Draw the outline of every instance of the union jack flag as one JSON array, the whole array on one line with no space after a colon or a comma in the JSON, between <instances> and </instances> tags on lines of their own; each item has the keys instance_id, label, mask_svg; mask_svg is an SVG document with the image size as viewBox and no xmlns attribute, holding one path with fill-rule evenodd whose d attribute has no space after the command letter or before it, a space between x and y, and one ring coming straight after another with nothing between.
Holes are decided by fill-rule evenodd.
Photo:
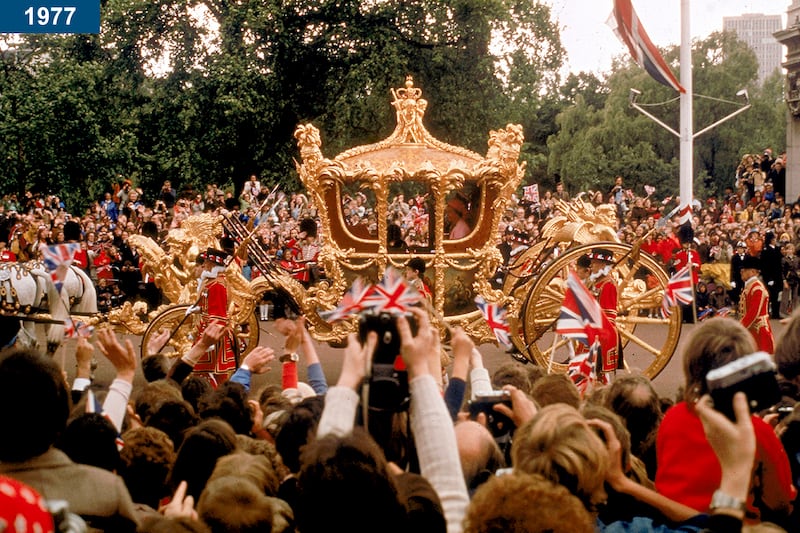
<instances>
[{"instance_id":1,"label":"union jack flag","mask_svg":"<svg viewBox=\"0 0 800 533\"><path fill-rule=\"evenodd\" d=\"M598 330L602 329L608 320L605 316L598 302L572 270L567 278L567 288L556 325L555 332L563 336L577 341L588 347L592 345L597 339Z\"/></svg>"},{"instance_id":2,"label":"union jack flag","mask_svg":"<svg viewBox=\"0 0 800 533\"><path fill-rule=\"evenodd\" d=\"M599 348L599 343L595 343L590 350L584 352L576 355L572 354L568 365L567 376L571 379L582 396L593 387L598 380L596 370Z\"/></svg>"},{"instance_id":3,"label":"union jack flag","mask_svg":"<svg viewBox=\"0 0 800 533\"><path fill-rule=\"evenodd\" d=\"M364 309L371 309L377 312L386 312L394 314L401 314L407 312L408 308L419 303L423 297L414 287L407 283L402 274L396 269L390 267L386 269L383 280L379 283L372 286L372 290L367 293L361 300Z\"/></svg>"},{"instance_id":4,"label":"union jack flag","mask_svg":"<svg viewBox=\"0 0 800 533\"><path fill-rule=\"evenodd\" d=\"M665 318L671 316L671 308L681 304L691 304L694 298L692 280L688 264L673 275L669 280L662 299L662 313Z\"/></svg>"},{"instance_id":5,"label":"union jack flag","mask_svg":"<svg viewBox=\"0 0 800 533\"><path fill-rule=\"evenodd\" d=\"M363 300L369 292L373 290L372 285L365 285L361 278L357 278L353 283L351 287L343 296L341 301L337 307L330 311L321 312L320 316L329 322L333 323L348 319L351 315L359 313L364 310Z\"/></svg>"},{"instance_id":6,"label":"union jack flag","mask_svg":"<svg viewBox=\"0 0 800 533\"><path fill-rule=\"evenodd\" d=\"M418 290L406 282L402 274L394 268L387 268L383 280L378 284L366 286L360 278L356 280L335 309L320 313L323 318L332 323L347 319L354 314L369 310L376 313L385 312L393 314L402 314L407 312L410 307L419 303L424 297Z\"/></svg>"},{"instance_id":7,"label":"union jack flag","mask_svg":"<svg viewBox=\"0 0 800 533\"><path fill-rule=\"evenodd\" d=\"M94 332L94 327L87 324L82 321L73 321L70 317L64 321L65 325L64 335L66 339L83 337L86 338L90 337Z\"/></svg>"},{"instance_id":8,"label":"union jack flag","mask_svg":"<svg viewBox=\"0 0 800 533\"><path fill-rule=\"evenodd\" d=\"M60 294L67 271L75 255L80 249L80 244L76 243L66 243L49 246L42 244L39 249L46 269L50 274L53 282Z\"/></svg>"},{"instance_id":9,"label":"union jack flag","mask_svg":"<svg viewBox=\"0 0 800 533\"><path fill-rule=\"evenodd\" d=\"M538 187L538 184L535 184L523 187L524 199L534 204L540 203L540 199Z\"/></svg>"},{"instance_id":10,"label":"union jack flag","mask_svg":"<svg viewBox=\"0 0 800 533\"><path fill-rule=\"evenodd\" d=\"M643 68L658 82L664 85L682 93L686 92L672 72L656 46L653 44L633 8L631 0L615 0L613 13L608 22L618 37L628 48L634 61Z\"/></svg>"},{"instance_id":11,"label":"union jack flag","mask_svg":"<svg viewBox=\"0 0 800 533\"><path fill-rule=\"evenodd\" d=\"M510 337L510 331L507 319L507 312L502 306L495 304L491 304L485 301L483 297L479 296L475 298L475 302L483 315L494 334L498 342L506 348L512 348L512 343Z\"/></svg>"}]
</instances>

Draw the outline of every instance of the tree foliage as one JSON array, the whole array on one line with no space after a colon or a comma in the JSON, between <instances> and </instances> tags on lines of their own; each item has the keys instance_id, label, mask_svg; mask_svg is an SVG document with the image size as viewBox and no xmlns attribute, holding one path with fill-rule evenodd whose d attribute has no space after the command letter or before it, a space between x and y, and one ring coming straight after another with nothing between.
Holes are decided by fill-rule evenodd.
<instances>
[{"instance_id":1,"label":"tree foliage","mask_svg":"<svg viewBox=\"0 0 800 533\"><path fill-rule=\"evenodd\" d=\"M256 0L245 2L218 0L103 0L100 36L27 36L20 43L26 57L5 53L0 72L0 152L7 163L0 171L0 186L7 190L54 186L74 207L99 195L121 176L131 177L147 191L154 192L166 178L183 189L212 182L241 184L251 173L261 174L263 181L297 187L292 159L297 156L292 134L298 123L311 121L323 132L324 152L330 155L357 144L378 141L394 128L389 89L400 86L409 73L431 103L425 124L441 140L485 152L488 131L527 118L534 135L527 158L538 160L552 129L538 125L551 122L558 110L541 95L557 94L563 51L548 6L513 0Z\"/></svg>"},{"instance_id":2,"label":"tree foliage","mask_svg":"<svg viewBox=\"0 0 800 533\"><path fill-rule=\"evenodd\" d=\"M679 193L679 139L650 119L631 108L629 101L631 87L642 92L636 102L675 130L679 131L679 101L676 92L657 83L630 60L616 60L605 84L605 92L589 84L589 80L569 79L562 90L566 97L574 99L574 104L557 116L558 132L548 140L550 173L559 173L573 190L608 190L617 175L623 176L626 185L642 193L644 184L657 185L663 195ZM732 34L715 33L693 44L694 132L699 131L735 111L745 103L735 94L742 89L748 89L753 108L697 137L694 143L694 177L701 181L704 189L718 192L729 185L742 153L762 151L766 146L781 147L785 144L785 108L782 97L781 77L777 74L761 87L756 86L757 64L754 53ZM674 47L664 53L665 59L677 70L678 49Z\"/></svg>"},{"instance_id":3,"label":"tree foliage","mask_svg":"<svg viewBox=\"0 0 800 533\"><path fill-rule=\"evenodd\" d=\"M618 174L632 187L655 183L664 194L678 192L679 143L674 136L628 106L629 88L642 90L639 102L677 129L678 104L673 91L658 84L628 59L617 59L604 79L586 72L559 78L564 51L548 5L517 0L202 0L103 0L101 35L7 37L0 59L0 185L5 192L41 188L60 193L74 210L97 198L121 177L129 177L151 194L168 178L179 188L196 188L210 182L237 187L253 172L269 183L298 188L293 160L297 155L292 133L299 123L312 122L321 130L325 155L385 138L395 126L389 89L401 86L409 73L430 103L425 124L437 138L484 153L488 132L511 123L522 123L526 137L521 158L529 164L526 181L551 186L557 177L564 178L570 190L607 189ZM783 148L785 129L782 78L778 75L757 87L755 56L732 35L716 34L693 44L694 92L711 98L695 98L695 131L734 111L737 90L749 89L751 110L699 137L695 143L695 174L707 189L719 189L728 184L741 153ZM665 50L665 57L677 72L677 48Z\"/></svg>"}]
</instances>

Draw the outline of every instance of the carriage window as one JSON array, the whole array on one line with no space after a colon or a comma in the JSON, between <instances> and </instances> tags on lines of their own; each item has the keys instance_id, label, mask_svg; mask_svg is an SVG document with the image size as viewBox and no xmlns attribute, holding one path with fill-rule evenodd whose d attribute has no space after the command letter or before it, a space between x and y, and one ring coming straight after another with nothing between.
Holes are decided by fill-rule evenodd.
<instances>
[{"instance_id":1,"label":"carriage window","mask_svg":"<svg viewBox=\"0 0 800 533\"><path fill-rule=\"evenodd\" d=\"M342 187L341 195L342 207L341 212L346 226L353 234L362 238L377 239L377 221L375 207L375 197L373 191L367 188L360 188L360 183L348 183Z\"/></svg>"},{"instance_id":2,"label":"carriage window","mask_svg":"<svg viewBox=\"0 0 800 533\"><path fill-rule=\"evenodd\" d=\"M481 206L481 192L479 187L473 182L466 182L461 190L455 191L448 196L445 209L445 234L447 239L454 240L465 238L474 230L479 218Z\"/></svg>"},{"instance_id":3,"label":"carriage window","mask_svg":"<svg viewBox=\"0 0 800 533\"><path fill-rule=\"evenodd\" d=\"M401 252L408 250L417 251L430 248L432 242L431 233L433 228L431 224L433 208L432 195L426 183L415 181L404 182L391 184L388 197L387 222L387 246L390 253Z\"/></svg>"}]
</instances>

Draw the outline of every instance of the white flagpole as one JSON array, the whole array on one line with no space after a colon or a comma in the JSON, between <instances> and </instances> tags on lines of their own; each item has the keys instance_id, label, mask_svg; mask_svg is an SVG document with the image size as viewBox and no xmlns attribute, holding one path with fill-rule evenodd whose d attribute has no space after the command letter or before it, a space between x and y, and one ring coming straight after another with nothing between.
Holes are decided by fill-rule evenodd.
<instances>
[{"instance_id":1,"label":"white flagpole","mask_svg":"<svg viewBox=\"0 0 800 533\"><path fill-rule=\"evenodd\" d=\"M554 339L549 359L547 371L547 375L551 373L554 357L555 352L559 336L559 334L554 332Z\"/></svg>"},{"instance_id":2,"label":"white flagpole","mask_svg":"<svg viewBox=\"0 0 800 533\"><path fill-rule=\"evenodd\" d=\"M686 92L680 94L680 173L681 223L691 221L693 193L693 88L690 13L690 0L681 0L681 33L680 56L680 83Z\"/></svg>"}]
</instances>

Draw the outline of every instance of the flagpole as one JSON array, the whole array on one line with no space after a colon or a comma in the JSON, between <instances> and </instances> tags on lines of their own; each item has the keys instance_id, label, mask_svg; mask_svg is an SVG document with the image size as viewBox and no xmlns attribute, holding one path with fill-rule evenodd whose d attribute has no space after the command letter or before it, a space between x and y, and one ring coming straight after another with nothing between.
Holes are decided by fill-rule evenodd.
<instances>
[{"instance_id":1,"label":"flagpole","mask_svg":"<svg viewBox=\"0 0 800 533\"><path fill-rule=\"evenodd\" d=\"M550 354L547 371L547 374L550 374L551 372L554 359L554 356L556 348L559 335L560 334L558 334L554 332L554 339Z\"/></svg>"},{"instance_id":2,"label":"flagpole","mask_svg":"<svg viewBox=\"0 0 800 533\"><path fill-rule=\"evenodd\" d=\"M680 81L685 90L680 96L680 187L681 209L680 224L688 224L691 228L693 224L692 210L693 206L693 141L694 137L693 126L693 80L691 51L690 0L681 0L681 34L680 57ZM692 290L692 324L697 321L695 290L692 260L692 242L687 251L687 259L689 267L690 283Z\"/></svg>"},{"instance_id":3,"label":"flagpole","mask_svg":"<svg viewBox=\"0 0 800 533\"><path fill-rule=\"evenodd\" d=\"M681 209L680 223L692 222L693 182L693 86L690 11L690 0L681 0L681 33L680 56L680 84L686 90L680 94L680 187Z\"/></svg>"}]
</instances>

